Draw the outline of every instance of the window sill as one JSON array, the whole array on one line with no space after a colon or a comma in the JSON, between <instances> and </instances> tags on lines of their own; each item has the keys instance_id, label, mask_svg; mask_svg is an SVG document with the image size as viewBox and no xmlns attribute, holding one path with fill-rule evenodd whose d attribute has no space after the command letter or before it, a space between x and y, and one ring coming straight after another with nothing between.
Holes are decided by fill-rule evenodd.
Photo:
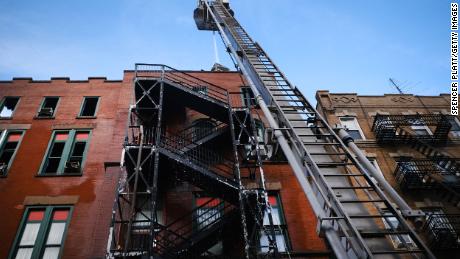
<instances>
[{"instance_id":1,"label":"window sill","mask_svg":"<svg viewBox=\"0 0 460 259\"><path fill-rule=\"evenodd\" d=\"M0 117L0 120L9 120L13 119L13 117Z\"/></svg>"},{"instance_id":2,"label":"window sill","mask_svg":"<svg viewBox=\"0 0 460 259\"><path fill-rule=\"evenodd\" d=\"M77 116L76 119L95 119L98 117L96 116Z\"/></svg>"},{"instance_id":3,"label":"window sill","mask_svg":"<svg viewBox=\"0 0 460 259\"><path fill-rule=\"evenodd\" d=\"M80 177L84 175L81 173L66 173L64 174L36 174L36 177Z\"/></svg>"},{"instance_id":4,"label":"window sill","mask_svg":"<svg viewBox=\"0 0 460 259\"><path fill-rule=\"evenodd\" d=\"M39 120L56 119L55 118L55 116L47 117L45 117L35 116L34 119Z\"/></svg>"}]
</instances>

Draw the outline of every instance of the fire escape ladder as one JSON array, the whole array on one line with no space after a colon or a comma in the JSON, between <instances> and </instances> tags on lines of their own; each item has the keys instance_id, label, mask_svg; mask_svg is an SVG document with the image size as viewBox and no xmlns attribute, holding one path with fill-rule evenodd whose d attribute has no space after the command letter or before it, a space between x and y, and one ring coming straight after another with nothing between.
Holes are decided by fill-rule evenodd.
<instances>
[{"instance_id":1,"label":"fire escape ladder","mask_svg":"<svg viewBox=\"0 0 460 259\"><path fill-rule=\"evenodd\" d=\"M166 225L158 224L158 231L155 242L155 253L167 258L196 258L203 255L213 256L207 250L217 243L225 225L234 220L238 214L238 210L232 205L215 198L210 198L207 202L196 208L192 212L181 217ZM208 205L214 205L209 208Z\"/></svg>"},{"instance_id":2,"label":"fire escape ladder","mask_svg":"<svg viewBox=\"0 0 460 259\"><path fill-rule=\"evenodd\" d=\"M296 87L292 85L260 46L256 44L233 16L232 12L220 1L200 1L195 17L199 29L218 30L231 54L248 81L264 114L274 131L276 137L305 193L318 217L320 232L325 235L336 255L341 258L371 258L385 255L435 258L406 219L402 217L393 203L371 178L367 172L333 130ZM397 249L391 242L391 237L406 235L416 244L412 246L405 242Z\"/></svg>"}]
</instances>

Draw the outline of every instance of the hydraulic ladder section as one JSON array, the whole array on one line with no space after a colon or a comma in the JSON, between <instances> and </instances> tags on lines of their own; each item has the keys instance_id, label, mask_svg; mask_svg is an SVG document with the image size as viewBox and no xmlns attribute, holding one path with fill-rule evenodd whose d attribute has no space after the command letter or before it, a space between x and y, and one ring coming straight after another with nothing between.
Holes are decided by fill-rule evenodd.
<instances>
[{"instance_id":1,"label":"hydraulic ladder section","mask_svg":"<svg viewBox=\"0 0 460 259\"><path fill-rule=\"evenodd\" d=\"M292 85L260 46L254 42L233 16L228 4L220 0L214 1L201 1L193 14L199 30L218 30L232 58L249 83L258 103L274 132L277 142L284 152L318 219L320 234L324 234L336 256L340 258L397 258L401 257L434 258L431 252L418 236L387 195L371 179L369 174L333 130L296 87ZM410 238L416 245L412 246L405 242L397 249L389 240L394 237Z\"/></svg>"}]
</instances>

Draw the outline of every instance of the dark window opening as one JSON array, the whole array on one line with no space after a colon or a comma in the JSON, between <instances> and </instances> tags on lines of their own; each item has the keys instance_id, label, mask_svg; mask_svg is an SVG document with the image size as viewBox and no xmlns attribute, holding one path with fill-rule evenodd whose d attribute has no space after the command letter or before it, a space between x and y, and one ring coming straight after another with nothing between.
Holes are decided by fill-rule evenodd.
<instances>
[{"instance_id":1,"label":"dark window opening","mask_svg":"<svg viewBox=\"0 0 460 259\"><path fill-rule=\"evenodd\" d=\"M99 97L85 97L83 101L83 104L81 109L80 116L85 117L92 117L96 116L96 112L98 104Z\"/></svg>"},{"instance_id":2,"label":"dark window opening","mask_svg":"<svg viewBox=\"0 0 460 259\"><path fill-rule=\"evenodd\" d=\"M0 107L0 118L10 118L12 117L15 110L18 102L19 102L19 97L5 97L5 98L3 102Z\"/></svg>"},{"instance_id":3,"label":"dark window opening","mask_svg":"<svg viewBox=\"0 0 460 259\"><path fill-rule=\"evenodd\" d=\"M55 113L56 109L59 99L59 97L45 97L38 113L38 117L53 117Z\"/></svg>"},{"instance_id":4,"label":"dark window opening","mask_svg":"<svg viewBox=\"0 0 460 259\"><path fill-rule=\"evenodd\" d=\"M255 97L251 88L249 87L242 87L241 89L241 93L243 100L244 106L248 107L255 106L256 104Z\"/></svg>"}]
</instances>

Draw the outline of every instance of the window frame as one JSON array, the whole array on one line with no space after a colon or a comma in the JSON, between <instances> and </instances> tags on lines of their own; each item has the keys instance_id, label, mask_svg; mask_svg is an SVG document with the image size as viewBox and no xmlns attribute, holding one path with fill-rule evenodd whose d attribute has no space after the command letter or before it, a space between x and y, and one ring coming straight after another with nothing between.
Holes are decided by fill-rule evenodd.
<instances>
[{"instance_id":1,"label":"window frame","mask_svg":"<svg viewBox=\"0 0 460 259\"><path fill-rule=\"evenodd\" d=\"M366 140L366 138L363 132L358 120L356 116L340 116L339 119L340 124L344 127L345 127L345 129L348 133L348 130L358 130L359 133L361 137L361 139L354 139L355 141L359 141ZM356 129L348 129L348 127L342 123L342 119L348 120L352 120L354 125L356 126Z\"/></svg>"},{"instance_id":2,"label":"window frame","mask_svg":"<svg viewBox=\"0 0 460 259\"><path fill-rule=\"evenodd\" d=\"M60 245L59 253L57 258L61 258L63 253L66 239L70 223L73 212L74 206L68 205L53 205L45 206L41 205L37 206L33 205L34 206L26 206L22 217L16 232L15 238L13 242L12 246L9 251L8 259L12 259L16 256L19 249L19 244L24 232L26 225L28 217L31 211L38 210L44 210L44 215L42 221L41 219L39 230L35 242L31 256L31 258L40 258L42 257L46 247L46 240L48 237L51 226L53 222L52 215L55 210L64 209L68 209L68 216L65 221L65 227Z\"/></svg>"},{"instance_id":3,"label":"window frame","mask_svg":"<svg viewBox=\"0 0 460 259\"><path fill-rule=\"evenodd\" d=\"M416 243L412 239L409 234L401 234L397 235L390 235L388 236L391 241L391 242L395 249L400 249L405 247L400 247L400 245L404 245L404 241L409 246L413 248L416 247ZM392 227L396 229L398 228L398 226L394 226L392 220L395 218L399 225L399 222L397 218L397 217L383 217L382 221L385 227L385 229L392 229ZM381 215L387 215L392 212L387 211L383 211Z\"/></svg>"},{"instance_id":4,"label":"window frame","mask_svg":"<svg viewBox=\"0 0 460 259\"><path fill-rule=\"evenodd\" d=\"M257 143L265 143L265 126L262 120L256 119L254 119L254 123L257 136L256 137L261 139L256 140L259 142ZM262 135L260 136L259 137L259 132Z\"/></svg>"},{"instance_id":5,"label":"window frame","mask_svg":"<svg viewBox=\"0 0 460 259\"><path fill-rule=\"evenodd\" d=\"M0 130L0 156L2 155L4 151L4 147L7 142L7 137L9 133L14 132L20 132L21 134L20 138L14 152L13 153L7 166L7 168L5 174L0 173L0 177L5 177L7 176L10 169L21 144L25 134L25 130L21 129L2 129L4 130Z\"/></svg>"},{"instance_id":6,"label":"window frame","mask_svg":"<svg viewBox=\"0 0 460 259\"><path fill-rule=\"evenodd\" d=\"M35 116L35 119L54 119L56 115L57 110L61 101L61 97L59 96L44 96L42 99L42 100ZM58 100L56 104L56 107L54 108L52 116L40 116L39 113L43 107L43 106L45 103L46 98L57 98Z\"/></svg>"},{"instance_id":7,"label":"window frame","mask_svg":"<svg viewBox=\"0 0 460 259\"><path fill-rule=\"evenodd\" d=\"M92 134L92 129L58 129L53 131L49 142L37 176L46 177L72 176L81 176L83 173L83 169L86 162L88 152ZM74 147L76 138L76 134L82 131L88 131L88 137L86 141L86 145L84 150L81 164L79 173L65 173L65 165L69 160L71 156L71 153ZM52 174L43 172L47 166L50 153L57 133L63 133L68 132L68 139L64 142L64 146L58 167L57 172Z\"/></svg>"},{"instance_id":8,"label":"window frame","mask_svg":"<svg viewBox=\"0 0 460 259\"><path fill-rule=\"evenodd\" d=\"M1 101L0 104L0 114L2 110L3 110L5 101L8 98L18 98L18 100L13 111L12 112L11 116L7 117L4 117L0 116L0 120L6 120L13 119L14 116L16 111L17 111L19 104L22 98L20 97L22 96L4 96Z\"/></svg>"},{"instance_id":9,"label":"window frame","mask_svg":"<svg viewBox=\"0 0 460 259\"><path fill-rule=\"evenodd\" d=\"M246 86L242 86L241 88L240 86L241 98L243 106L244 107L252 108L257 106L257 102L256 101L255 96L251 88L252 87ZM246 97L245 93L249 94L248 95L252 95L252 98L249 96L251 98L246 98ZM248 89L249 91L244 92L243 89ZM248 100L248 103L246 103L246 100ZM249 102L249 106L248 104Z\"/></svg>"},{"instance_id":10,"label":"window frame","mask_svg":"<svg viewBox=\"0 0 460 259\"><path fill-rule=\"evenodd\" d=\"M83 99L80 105L79 114L78 112L77 119L92 119L97 118L97 115L100 104L101 97L99 96L83 96ZM97 103L95 108L94 115L90 116L85 116L81 115L83 111L84 106L87 98L97 98Z\"/></svg>"},{"instance_id":11,"label":"window frame","mask_svg":"<svg viewBox=\"0 0 460 259\"><path fill-rule=\"evenodd\" d=\"M270 196L275 197L277 206L274 207L278 207L278 212L279 224L275 225L275 235L280 233L283 237L286 251L278 251L281 253L287 253L292 250L291 249L291 243L286 219L285 218L284 207L282 203L280 194L277 190L277 192L269 192L267 196L270 197ZM261 238L262 236L260 231L258 238L259 247L258 252L261 253L265 253L267 252L262 250L264 249L261 244ZM262 220L262 224L264 224L265 214ZM274 206L271 204L272 210ZM273 209L272 212L273 214Z\"/></svg>"}]
</instances>

